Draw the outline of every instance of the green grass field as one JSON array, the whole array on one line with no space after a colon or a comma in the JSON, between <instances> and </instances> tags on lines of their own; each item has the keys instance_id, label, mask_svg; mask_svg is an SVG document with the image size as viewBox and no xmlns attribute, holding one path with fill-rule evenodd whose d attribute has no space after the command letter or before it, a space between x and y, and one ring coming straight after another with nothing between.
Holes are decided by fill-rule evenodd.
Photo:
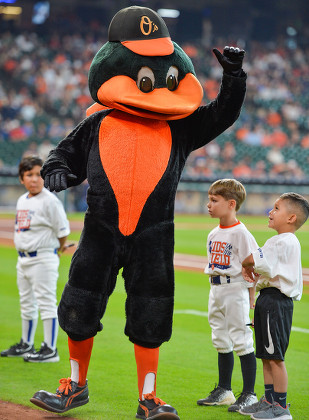
<instances>
[{"instance_id":1,"label":"green grass field","mask_svg":"<svg viewBox=\"0 0 309 420\"><path fill-rule=\"evenodd\" d=\"M228 413L226 407L199 407L196 403L197 399L204 397L212 390L217 380L217 354L211 344L211 333L207 318L207 305L209 288L208 279L202 272L176 271L175 309L173 333L172 339L161 346L157 386L157 393L159 397L176 407L182 420L214 420L242 418L238 413ZM137 389L136 370L133 347L123 332L125 321L124 305L126 297L121 276L119 276L116 289L110 299L106 313L103 319L104 330L95 337L94 347L88 373L90 396L90 403L82 407L68 412L64 417L69 416L86 420L134 419L137 406ZM33 407L29 400L37 390L42 389L54 392L58 386L59 378L70 376L69 359L66 333L59 331L58 348L61 359L59 363L38 365L24 362L20 359L0 358L0 400L9 401ZM309 387L308 383L309 365L309 286L305 285L302 300L295 303L293 329L286 360L289 377L288 400L291 404L291 412L294 419L302 420L309 419ZM0 268L0 349L5 349L20 339L21 325L15 268L16 262L16 253L14 249L0 246L1 263ZM175 252L205 255L205 244L208 232L217 223L206 216L177 216ZM240 217L252 232L261 246L274 232L267 229L267 218L256 218ZM303 266L309 268L309 240L308 223L297 234L302 245ZM70 261L70 255L63 255L61 259L58 292L59 299L67 279ZM232 384L234 393L241 392L242 384L239 360L236 355ZM256 391L259 398L263 392L263 381L261 364L258 360ZM35 344L38 348L43 338L42 323L39 321ZM71 233L71 239L78 239L79 233ZM81 217L75 214L70 219Z\"/></svg>"}]
</instances>

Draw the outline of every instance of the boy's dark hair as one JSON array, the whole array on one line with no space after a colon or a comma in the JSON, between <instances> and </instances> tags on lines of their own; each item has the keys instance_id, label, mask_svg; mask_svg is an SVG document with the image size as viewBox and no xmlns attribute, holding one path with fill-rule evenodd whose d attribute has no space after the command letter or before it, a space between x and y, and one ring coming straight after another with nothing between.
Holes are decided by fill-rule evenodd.
<instances>
[{"instance_id":1,"label":"boy's dark hair","mask_svg":"<svg viewBox=\"0 0 309 420\"><path fill-rule=\"evenodd\" d=\"M27 156L23 158L22 159L18 168L19 177L22 179L23 179L24 172L32 170L34 166L38 166L42 167L43 165L43 161L40 157L36 156Z\"/></svg>"},{"instance_id":2,"label":"boy's dark hair","mask_svg":"<svg viewBox=\"0 0 309 420\"><path fill-rule=\"evenodd\" d=\"M279 197L281 200L285 200L288 201L289 209L290 207L291 212L295 213L297 217L296 226L297 230L298 229L305 223L309 216L309 204L307 200L301 195L297 193L292 192L288 192L283 194Z\"/></svg>"},{"instance_id":3,"label":"boy's dark hair","mask_svg":"<svg viewBox=\"0 0 309 420\"><path fill-rule=\"evenodd\" d=\"M208 192L209 195L218 195L222 196L226 200L230 200L232 199L236 201L236 211L238 211L241 205L244 201L246 197L246 191L243 185L238 181L234 179L219 179L212 184L209 189Z\"/></svg>"}]
</instances>

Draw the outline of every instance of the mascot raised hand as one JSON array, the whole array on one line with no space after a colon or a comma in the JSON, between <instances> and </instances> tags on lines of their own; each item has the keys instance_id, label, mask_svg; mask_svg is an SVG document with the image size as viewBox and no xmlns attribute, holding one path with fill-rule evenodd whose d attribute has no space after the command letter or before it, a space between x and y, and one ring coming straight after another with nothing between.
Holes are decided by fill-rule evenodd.
<instances>
[{"instance_id":1,"label":"mascot raised hand","mask_svg":"<svg viewBox=\"0 0 309 420\"><path fill-rule=\"evenodd\" d=\"M60 380L60 385L55 394L43 390L36 392L31 401L39 407L54 412L61 413L87 403L89 399L88 393L87 372L95 335L103 328L101 321L104 315L109 297L114 290L118 273L121 268L126 292L126 319L125 332L134 347L137 370L139 396L136 419L179 419L176 409L156 396L157 371L160 345L171 338L174 297L174 203L177 186L188 155L194 150L204 146L233 124L238 117L245 95L246 75L242 69L244 50L225 46L223 53L213 50L223 69L222 83L217 98L205 106L200 106L203 92L190 59L171 38L164 20L154 11L145 7L132 6L121 10L113 18L109 27L108 40L94 57L89 73L89 88L95 103L88 111L88 116L51 152L42 169L45 186L51 190L60 191L88 180L89 186L87 197L88 209L85 215L84 226L78 247L72 259L68 281L64 289L58 309L59 324L68 336L71 374L69 378Z\"/></svg>"}]
</instances>

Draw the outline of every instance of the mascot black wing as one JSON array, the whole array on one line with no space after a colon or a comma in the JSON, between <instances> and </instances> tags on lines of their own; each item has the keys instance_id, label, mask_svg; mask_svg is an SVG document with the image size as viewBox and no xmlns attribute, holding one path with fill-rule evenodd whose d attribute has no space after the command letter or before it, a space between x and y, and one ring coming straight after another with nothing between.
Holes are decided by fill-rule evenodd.
<instances>
[{"instance_id":1,"label":"mascot black wing","mask_svg":"<svg viewBox=\"0 0 309 420\"><path fill-rule=\"evenodd\" d=\"M156 12L144 7L134 6L120 10L114 17L109 28L109 40L94 57L89 74L89 88L95 103L89 110L89 115L50 154L42 170L47 186L58 191L72 185L77 185L87 178L89 185L87 198L88 208L79 245L73 257L68 281L63 292L58 311L60 326L68 335L71 364L71 389L66 396L60 385L60 398L53 398L53 394L41 391L32 398L32 402L51 411L56 403L58 412L66 411L68 398L87 386L86 377L94 337L103 327L101 323L109 297L114 289L118 272L122 268L127 296L125 333L134 345L138 378L139 400L137 418L151 418L158 415L178 419L176 410L156 397L156 376L160 345L171 338L174 295L174 273L173 264L174 242L174 203L177 186L187 158L191 151L205 145L225 130L237 119L244 99L246 76L241 67L244 52L227 46L223 53L213 50L224 70L220 91L216 99L205 106L200 106L203 93L190 59L178 45L171 41L168 30L163 20ZM81 404L87 402L85 397L80 399Z\"/></svg>"}]
</instances>

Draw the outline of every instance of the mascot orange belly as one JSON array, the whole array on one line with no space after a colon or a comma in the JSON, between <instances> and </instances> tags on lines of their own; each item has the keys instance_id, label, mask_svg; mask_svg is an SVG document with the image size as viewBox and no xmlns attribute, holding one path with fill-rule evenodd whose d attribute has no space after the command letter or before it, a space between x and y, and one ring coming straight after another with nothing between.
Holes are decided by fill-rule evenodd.
<instances>
[{"instance_id":1,"label":"mascot orange belly","mask_svg":"<svg viewBox=\"0 0 309 420\"><path fill-rule=\"evenodd\" d=\"M126 236L134 232L145 204L149 196L155 188L166 170L170 157L172 142L170 129L166 121L154 120L136 117L132 115L118 111L114 111L101 122L99 134L99 146L101 162L116 197L119 215L119 231Z\"/></svg>"}]
</instances>

